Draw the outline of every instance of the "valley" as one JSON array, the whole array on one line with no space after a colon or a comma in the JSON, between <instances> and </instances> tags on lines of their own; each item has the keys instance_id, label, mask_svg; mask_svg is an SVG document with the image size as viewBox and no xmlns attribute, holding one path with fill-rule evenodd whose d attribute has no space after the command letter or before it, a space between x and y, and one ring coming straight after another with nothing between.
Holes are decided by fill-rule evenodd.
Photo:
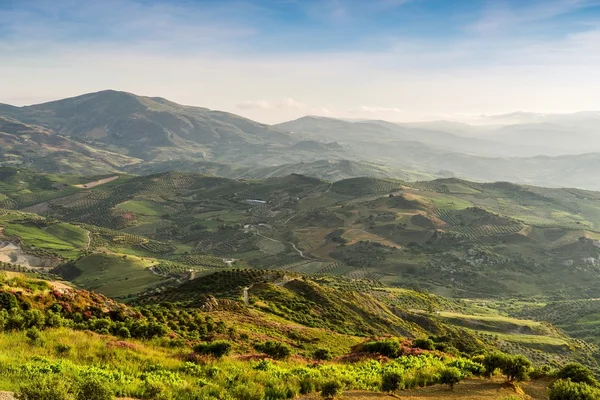
<instances>
[{"instance_id":1,"label":"valley","mask_svg":"<svg viewBox=\"0 0 600 400\"><path fill-rule=\"evenodd\" d=\"M431 338L442 341L439 348L459 354L475 354L496 349L511 354L525 355L534 365L559 367L574 360L600 372L597 307L600 261L600 193L576 189L552 189L503 183L477 183L452 178L415 182L373 178L351 178L331 183L298 174L261 180L231 179L186 172L168 172L145 176L121 175L82 177L0 167L2 193L5 198L0 214L3 242L21 257L8 256L0 264L1 270L54 281L102 295L136 308L175 307L232 323L247 335L288 343L293 354L303 356L324 346L341 358L362 341L378 337ZM197 331L168 324L177 336L195 338ZM24 259L57 260L35 264ZM347 388L366 389L358 384Z\"/></svg>"}]
</instances>

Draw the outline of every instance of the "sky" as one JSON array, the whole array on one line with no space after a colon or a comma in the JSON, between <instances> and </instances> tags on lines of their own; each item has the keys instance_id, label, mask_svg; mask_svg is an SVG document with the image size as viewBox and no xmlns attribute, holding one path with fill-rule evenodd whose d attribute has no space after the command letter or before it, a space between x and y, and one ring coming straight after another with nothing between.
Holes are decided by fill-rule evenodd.
<instances>
[{"instance_id":1,"label":"sky","mask_svg":"<svg viewBox=\"0 0 600 400\"><path fill-rule=\"evenodd\" d=\"M0 103L27 105L107 89L121 90L143 95L164 97L179 103L228 111L267 123L276 123L306 115L398 121L412 121L442 119L471 121L486 115L525 111L549 113L600 109L600 0L85 0L0 0Z\"/></svg>"}]
</instances>

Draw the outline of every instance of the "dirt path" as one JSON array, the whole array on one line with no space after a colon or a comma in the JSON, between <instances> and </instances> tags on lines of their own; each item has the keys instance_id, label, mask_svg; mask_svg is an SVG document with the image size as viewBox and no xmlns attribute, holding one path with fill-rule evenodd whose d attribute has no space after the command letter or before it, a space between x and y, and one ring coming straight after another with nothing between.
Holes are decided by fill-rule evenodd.
<instances>
[{"instance_id":1,"label":"dirt path","mask_svg":"<svg viewBox=\"0 0 600 400\"><path fill-rule=\"evenodd\" d=\"M283 244L290 244L299 255L303 258L308 260L317 261L322 261L317 259L316 259L306 256L303 251L299 250L294 243L290 242L284 242L262 235L258 229L259 228L253 227L252 228L252 229L256 235L267 240L273 241L276 242Z\"/></svg>"},{"instance_id":2,"label":"dirt path","mask_svg":"<svg viewBox=\"0 0 600 400\"><path fill-rule=\"evenodd\" d=\"M74 185L75 187L88 189L107 183L111 182L119 178L119 175L118 175L110 177L99 180L86 183L87 184Z\"/></svg>"}]
</instances>

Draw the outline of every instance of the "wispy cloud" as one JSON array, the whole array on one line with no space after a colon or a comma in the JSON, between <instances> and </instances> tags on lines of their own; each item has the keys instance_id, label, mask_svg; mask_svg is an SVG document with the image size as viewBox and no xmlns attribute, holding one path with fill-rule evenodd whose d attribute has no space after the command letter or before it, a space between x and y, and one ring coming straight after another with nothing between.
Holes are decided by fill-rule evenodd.
<instances>
[{"instance_id":1,"label":"wispy cloud","mask_svg":"<svg viewBox=\"0 0 600 400\"><path fill-rule=\"evenodd\" d=\"M303 109L307 108L305 104L301 103L290 97L287 97L279 101L274 102L270 102L265 100L255 100L245 101L237 104L236 106L241 109L261 109L266 110L278 108L281 109Z\"/></svg>"},{"instance_id":2,"label":"wispy cloud","mask_svg":"<svg viewBox=\"0 0 600 400\"><path fill-rule=\"evenodd\" d=\"M392 113L400 113L403 111L398 108L392 107L370 106L366 106L364 105L359 108L348 111L353 114L365 114L363 113L369 114Z\"/></svg>"},{"instance_id":3,"label":"wispy cloud","mask_svg":"<svg viewBox=\"0 0 600 400\"><path fill-rule=\"evenodd\" d=\"M597 4L597 0L532 0L520 2L515 7L515 4L505 0L495 0L487 2L487 6L484 8L482 17L476 21L467 25L467 29L474 32L486 34L491 33L506 33L506 29L510 29L516 27L547 20L554 17L566 14Z\"/></svg>"}]
</instances>

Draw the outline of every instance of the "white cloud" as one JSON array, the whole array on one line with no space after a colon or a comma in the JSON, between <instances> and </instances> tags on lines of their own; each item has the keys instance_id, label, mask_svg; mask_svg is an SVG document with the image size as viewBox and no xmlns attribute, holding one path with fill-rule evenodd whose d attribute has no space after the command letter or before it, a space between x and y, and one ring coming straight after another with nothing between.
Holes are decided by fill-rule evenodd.
<instances>
[{"instance_id":1,"label":"white cloud","mask_svg":"<svg viewBox=\"0 0 600 400\"><path fill-rule=\"evenodd\" d=\"M288 97L284 99L276 106L279 108L292 108L301 109L306 107L304 104L297 101L290 97Z\"/></svg>"},{"instance_id":2,"label":"white cloud","mask_svg":"<svg viewBox=\"0 0 600 400\"><path fill-rule=\"evenodd\" d=\"M348 112L356 114L365 113L371 114L388 113L400 113L403 111L398 108L392 107L382 107L364 106L364 105L356 109L351 110Z\"/></svg>"},{"instance_id":3,"label":"white cloud","mask_svg":"<svg viewBox=\"0 0 600 400\"><path fill-rule=\"evenodd\" d=\"M241 103L238 103L236 106L241 109L263 109L265 110L273 108L271 104L268 101L264 100L258 100L254 101L245 101Z\"/></svg>"}]
</instances>

